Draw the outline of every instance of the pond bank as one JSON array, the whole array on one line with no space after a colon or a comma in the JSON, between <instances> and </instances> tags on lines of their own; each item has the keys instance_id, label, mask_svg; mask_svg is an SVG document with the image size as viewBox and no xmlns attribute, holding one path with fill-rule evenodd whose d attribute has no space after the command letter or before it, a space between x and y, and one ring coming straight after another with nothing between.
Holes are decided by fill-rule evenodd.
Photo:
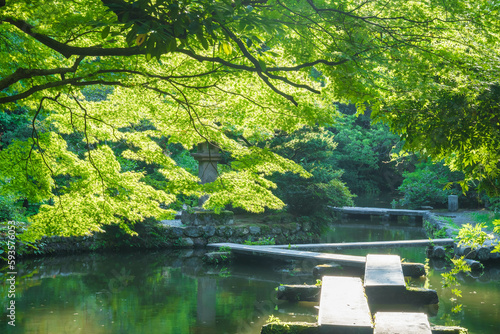
<instances>
[{"instance_id":1,"label":"pond bank","mask_svg":"<svg viewBox=\"0 0 500 334\"><path fill-rule=\"evenodd\" d=\"M385 226L390 220L401 224L401 219L412 222L417 218L421 219L423 227L428 237L433 239L450 238L454 238L454 244L452 248L437 247L431 246L428 252L428 257L434 257L443 258L448 254L454 254L457 256L464 256L468 259L483 262L487 262L491 260L500 260L500 252L493 252L500 238L492 232L494 228L493 220L500 218L499 214L483 210L468 211L464 210L455 211L433 210L412 210L366 207L330 207L333 213L342 224L348 217L368 217L371 219L378 217L381 221L381 225ZM473 247L466 245L459 245L461 241L457 238L460 229L468 224L473 227L484 222L483 232L487 234L487 239L482 245Z\"/></svg>"},{"instance_id":2,"label":"pond bank","mask_svg":"<svg viewBox=\"0 0 500 334\"><path fill-rule=\"evenodd\" d=\"M281 214L277 215L235 215L227 210L215 218L211 217L216 215L205 212L197 217L192 214L187 215L181 219L160 222L154 221L138 224L133 228L139 236L130 236L117 226L105 226L106 233L97 233L91 236L73 237L47 237L36 243L37 249L28 248L22 255L29 256L115 250L122 249L198 248L202 248L211 243L227 242L245 244L294 244L315 243L319 242L320 234L317 227L308 216L293 219L289 216ZM434 211L425 211L423 227L430 238L445 238L456 237L459 228L466 223L474 223L473 218L479 215L485 215L485 211L460 211L456 212ZM467 249L457 247L455 242L454 250L458 255L468 254L469 258L478 260L483 262L489 260L500 260L500 253L491 253L495 245L491 242L478 252L471 252Z\"/></svg>"},{"instance_id":3,"label":"pond bank","mask_svg":"<svg viewBox=\"0 0 500 334\"><path fill-rule=\"evenodd\" d=\"M483 210L477 211L469 211L461 210L454 212L444 211L434 212L428 211L423 217L423 226L429 236L433 238L455 238L455 243L453 249L453 253L458 256L464 255L467 259L483 262L496 261L500 261L500 253L496 252L492 252L499 240L499 236L491 232L492 227L485 230L493 239L487 241L481 246L475 250L467 246L459 246L457 238L460 229L466 224L470 224L474 226L479 223L477 217L481 215L489 214L489 212Z\"/></svg>"},{"instance_id":4,"label":"pond bank","mask_svg":"<svg viewBox=\"0 0 500 334\"><path fill-rule=\"evenodd\" d=\"M130 236L117 226L105 226L105 233L96 233L91 236L67 237L43 237L35 246L39 249L29 248L23 252L22 256L33 256L57 254L69 254L85 252L94 252L123 249L202 248L209 243L225 242L240 243L260 243L264 244L275 243L309 243L318 241L319 235L311 222L305 219L293 221L288 217L278 216L270 220L252 219L248 216L233 216L232 212L225 211L216 220L207 218L208 214L202 215L202 219L195 220L191 214L182 222L178 220L158 222L154 221L136 224L133 230L139 234L135 236Z\"/></svg>"}]
</instances>

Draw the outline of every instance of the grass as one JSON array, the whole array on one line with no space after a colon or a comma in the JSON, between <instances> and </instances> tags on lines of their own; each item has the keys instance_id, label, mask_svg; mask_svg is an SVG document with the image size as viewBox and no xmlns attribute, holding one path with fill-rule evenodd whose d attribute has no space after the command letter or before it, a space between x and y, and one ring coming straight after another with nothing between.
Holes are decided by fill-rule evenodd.
<instances>
[{"instance_id":1,"label":"grass","mask_svg":"<svg viewBox=\"0 0 500 334\"><path fill-rule=\"evenodd\" d=\"M262 238L258 238L260 239L257 241L245 240L244 243L246 245L275 245L275 239L273 238L266 237Z\"/></svg>"},{"instance_id":2,"label":"grass","mask_svg":"<svg viewBox=\"0 0 500 334\"><path fill-rule=\"evenodd\" d=\"M500 219L500 213L496 212L485 211L483 212L476 212L470 213L471 220L475 222L476 223L484 223L488 231L493 231L494 227L495 227L493 223L494 220Z\"/></svg>"},{"instance_id":3,"label":"grass","mask_svg":"<svg viewBox=\"0 0 500 334\"><path fill-rule=\"evenodd\" d=\"M460 227L454 222L453 218L449 217L439 217L440 219L445 221L447 225L451 227L456 229L460 229Z\"/></svg>"}]
</instances>

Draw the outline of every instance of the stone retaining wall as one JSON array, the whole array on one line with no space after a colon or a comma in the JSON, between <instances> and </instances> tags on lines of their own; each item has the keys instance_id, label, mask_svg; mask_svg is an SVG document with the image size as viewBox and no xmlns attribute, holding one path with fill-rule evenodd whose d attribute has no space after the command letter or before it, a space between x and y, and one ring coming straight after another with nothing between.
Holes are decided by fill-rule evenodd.
<instances>
[{"instance_id":1,"label":"stone retaining wall","mask_svg":"<svg viewBox=\"0 0 500 334\"><path fill-rule=\"evenodd\" d=\"M269 225L261 224L246 225L198 226L188 226L178 227L162 226L164 233L171 244L175 246L190 247L203 247L209 243L229 242L236 243L243 243L248 240L255 241L274 238L276 244L305 242L311 240L313 242L316 237L310 230L307 224L292 223L290 224Z\"/></svg>"},{"instance_id":2,"label":"stone retaining wall","mask_svg":"<svg viewBox=\"0 0 500 334\"><path fill-rule=\"evenodd\" d=\"M188 248L196 248L203 247L210 243L226 242L237 243L243 243L248 240L255 242L261 240L274 240L276 244L298 243L317 242L318 234L311 232L311 223L306 222L302 223L274 224L269 225L265 224L189 226L171 226L159 223L151 223L137 226L138 237L125 234L118 226L106 226L106 233L97 233L93 236L75 237L45 237L37 244L38 250L31 249L25 254L30 255L43 255L59 253L74 253L90 251L100 251L114 249Z\"/></svg>"},{"instance_id":3,"label":"stone retaining wall","mask_svg":"<svg viewBox=\"0 0 500 334\"><path fill-rule=\"evenodd\" d=\"M423 217L424 223L423 225L426 231L429 236L435 236L436 238L438 233L442 233L441 237L452 238L456 236L459 230L451 226L445 221L441 219L436 215L428 211Z\"/></svg>"}]
</instances>

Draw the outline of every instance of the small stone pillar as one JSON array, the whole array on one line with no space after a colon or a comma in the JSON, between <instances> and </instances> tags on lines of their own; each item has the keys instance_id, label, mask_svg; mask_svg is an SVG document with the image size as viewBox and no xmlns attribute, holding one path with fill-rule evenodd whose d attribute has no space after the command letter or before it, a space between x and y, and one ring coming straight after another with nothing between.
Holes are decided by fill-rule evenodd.
<instances>
[{"instance_id":1,"label":"small stone pillar","mask_svg":"<svg viewBox=\"0 0 500 334\"><path fill-rule=\"evenodd\" d=\"M195 160L197 160L199 164L199 177L202 184L213 182L217 179L218 175L217 168L217 164L222 158L217 147L207 142L204 142L197 145L197 152L191 154ZM205 196L200 199L199 204L200 206L206 201L207 197Z\"/></svg>"},{"instance_id":2,"label":"small stone pillar","mask_svg":"<svg viewBox=\"0 0 500 334\"><path fill-rule=\"evenodd\" d=\"M458 196L456 195L449 195L448 198L448 211L455 212L453 211L458 211Z\"/></svg>"}]
</instances>

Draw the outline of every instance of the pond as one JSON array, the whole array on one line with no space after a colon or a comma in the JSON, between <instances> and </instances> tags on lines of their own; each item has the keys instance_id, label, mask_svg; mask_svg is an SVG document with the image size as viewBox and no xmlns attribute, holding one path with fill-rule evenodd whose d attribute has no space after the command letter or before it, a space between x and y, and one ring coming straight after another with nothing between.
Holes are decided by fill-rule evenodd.
<instances>
[{"instance_id":1,"label":"pond","mask_svg":"<svg viewBox=\"0 0 500 334\"><path fill-rule=\"evenodd\" d=\"M281 283L314 283L311 276L312 264L296 263L294 267L285 264L267 263L235 263L224 267L205 264L202 260L203 250L198 251L188 250L179 251L166 250L148 252L92 254L27 259L18 264L18 278L16 288L16 327L8 326L4 308L0 324L3 333L147 333L229 333L260 333L260 328L272 314L285 321L304 321L315 322L317 313L313 303L289 303L275 300L275 288ZM439 273L442 269L432 269L428 279L428 286L437 290L440 297L439 313L429 320L434 324L459 325L469 328L471 334L497 333L500 325L500 269L490 270L487 275L477 279L465 277L462 283L462 311L455 314L450 312L453 305L449 291L441 288ZM367 241L413 238L420 233L416 228L409 232L395 227L388 233L379 228L370 229L362 224L350 226L335 226L335 232L325 234L325 238L334 239L333 235L357 235ZM425 250L421 248L403 249L377 249L370 252L399 254L409 261L424 262ZM7 284L3 284L0 297L3 305L7 303ZM350 254L365 255L367 250L350 250ZM413 285L424 284L417 281Z\"/></svg>"},{"instance_id":2,"label":"pond","mask_svg":"<svg viewBox=\"0 0 500 334\"><path fill-rule=\"evenodd\" d=\"M429 321L435 325L460 326L468 328L470 334L496 334L500 332L500 264L489 264L483 274L475 274L476 278L466 274L458 276L460 284L459 288L462 292L462 297L455 300L449 288L443 288L441 282L441 273L446 271L446 262L430 260L430 271L426 281L413 280L408 283L413 286L420 286L436 290L440 300L437 315L429 317ZM350 219L348 224L332 225L330 232L324 234L322 242L339 242L399 240L427 239L426 233L412 222L407 221L391 222L389 226L377 221L362 219ZM363 256L369 253L388 254L398 254L404 261L426 263L425 247L403 247L401 248L379 248L368 250L355 249L340 251L338 253ZM455 313L450 311L458 304L462 304L462 311Z\"/></svg>"}]
</instances>

